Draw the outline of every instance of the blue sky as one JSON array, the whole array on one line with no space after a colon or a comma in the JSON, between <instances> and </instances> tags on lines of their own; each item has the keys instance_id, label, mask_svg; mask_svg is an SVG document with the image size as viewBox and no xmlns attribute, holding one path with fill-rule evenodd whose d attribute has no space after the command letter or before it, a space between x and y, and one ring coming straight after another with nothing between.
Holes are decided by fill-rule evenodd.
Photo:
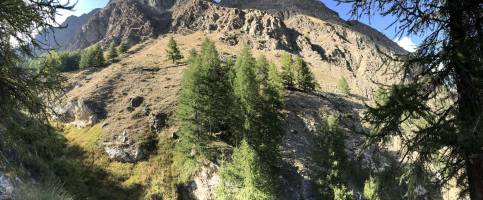
<instances>
[{"instance_id":1,"label":"blue sky","mask_svg":"<svg viewBox=\"0 0 483 200\"><path fill-rule=\"evenodd\" d=\"M379 15L375 15L370 18L366 17L358 20L369 25L374 28L383 33L391 39L395 41L400 45L407 50L412 51L415 49L415 44L420 43L420 37L414 36L407 36L400 38L395 38L396 30L395 32L394 27L387 28L395 19L391 17L383 17ZM73 11L62 11L60 16L58 18L58 22L63 22L68 16L73 15L79 16L90 11L94 9L103 7L107 4L108 0L78 0L77 4ZM340 17L346 20L351 19L349 12L350 8L350 4L339 4L333 0L321 0L326 6L339 13ZM61 2L66 2L69 0L61 0ZM71 2L75 2L75 0L70 0Z\"/></svg>"}]
</instances>

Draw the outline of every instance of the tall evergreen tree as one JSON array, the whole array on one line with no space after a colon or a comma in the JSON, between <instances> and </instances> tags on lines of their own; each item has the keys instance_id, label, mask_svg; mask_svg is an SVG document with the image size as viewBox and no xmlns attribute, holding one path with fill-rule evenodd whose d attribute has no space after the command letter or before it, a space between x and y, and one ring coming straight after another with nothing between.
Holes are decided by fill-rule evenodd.
<instances>
[{"instance_id":1,"label":"tall evergreen tree","mask_svg":"<svg viewBox=\"0 0 483 200\"><path fill-rule=\"evenodd\" d=\"M126 51L127 53L128 47L126 42L121 42L119 46L117 48L119 56L120 54L124 54Z\"/></svg>"},{"instance_id":2,"label":"tall evergreen tree","mask_svg":"<svg viewBox=\"0 0 483 200\"><path fill-rule=\"evenodd\" d=\"M293 61L293 68L295 72L295 79L296 87L301 90L305 92L311 92L315 90L317 86L314 75L313 74L307 64L303 59L302 57L298 56L297 55Z\"/></svg>"},{"instance_id":3,"label":"tall evergreen tree","mask_svg":"<svg viewBox=\"0 0 483 200\"><path fill-rule=\"evenodd\" d=\"M416 52L408 56L403 60L404 64L399 70L404 75L401 83L391 88L389 96L384 104L368 109L366 120L375 125L375 130L370 139L375 143L395 136L402 140L404 155L418 155L407 157L413 164L415 160L427 166L436 164L441 184L443 185L453 178L460 180L467 180L461 184L468 186L469 195L472 200L483 200L483 125L482 121L483 105L482 95L483 87L483 47L483 19L481 1L469 1L447 0L442 1L422 0L389 0L385 1L377 0L338 0L345 3L353 3L352 15L359 17L364 14L371 14L378 11L385 16L396 16L395 24L399 30L399 36L408 35L426 35ZM410 133L405 135L402 124L408 124L415 128L406 131ZM391 58L390 54L385 58Z\"/></svg>"},{"instance_id":4,"label":"tall evergreen tree","mask_svg":"<svg viewBox=\"0 0 483 200\"><path fill-rule=\"evenodd\" d=\"M201 51L198 55L197 51L192 51L188 60L188 68L183 78L181 93L179 98L179 102L177 116L180 123L182 135L189 137L195 137L198 139L207 140L214 137L218 134L226 133L230 126L230 120L233 97L232 98L231 86L228 75L229 70L223 65L219 59L218 53L213 43L207 39L203 42Z\"/></svg>"},{"instance_id":5,"label":"tall evergreen tree","mask_svg":"<svg viewBox=\"0 0 483 200\"><path fill-rule=\"evenodd\" d=\"M183 58L179 49L176 42L172 36L169 39L168 45L166 51L166 59L172 61L173 64L179 62L177 61Z\"/></svg>"},{"instance_id":6,"label":"tall evergreen tree","mask_svg":"<svg viewBox=\"0 0 483 200\"><path fill-rule=\"evenodd\" d=\"M115 42L114 41L110 44L107 57L111 62L118 57L118 51L117 51Z\"/></svg>"},{"instance_id":7,"label":"tall evergreen tree","mask_svg":"<svg viewBox=\"0 0 483 200\"><path fill-rule=\"evenodd\" d=\"M234 68L235 72L234 87L234 93L237 98L238 104L240 108L240 112L244 123L242 128L244 129L243 137L246 138L248 133L252 133L251 131L255 129L254 124L256 121L257 111L257 107L259 100L259 84L254 70L255 68L255 60L247 47L244 47L241 52L238 56ZM247 139L251 143L252 136Z\"/></svg>"}]
</instances>

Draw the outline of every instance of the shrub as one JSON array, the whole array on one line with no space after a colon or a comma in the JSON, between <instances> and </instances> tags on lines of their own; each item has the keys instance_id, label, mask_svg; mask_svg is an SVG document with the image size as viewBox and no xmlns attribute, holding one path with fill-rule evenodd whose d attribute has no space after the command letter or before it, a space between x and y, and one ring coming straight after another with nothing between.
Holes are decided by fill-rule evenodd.
<instances>
[{"instance_id":1,"label":"shrub","mask_svg":"<svg viewBox=\"0 0 483 200\"><path fill-rule=\"evenodd\" d=\"M350 90L351 90L347 81L345 77L341 77L338 82L338 86L337 84L338 89L342 91L344 94L348 95L350 94Z\"/></svg>"}]
</instances>

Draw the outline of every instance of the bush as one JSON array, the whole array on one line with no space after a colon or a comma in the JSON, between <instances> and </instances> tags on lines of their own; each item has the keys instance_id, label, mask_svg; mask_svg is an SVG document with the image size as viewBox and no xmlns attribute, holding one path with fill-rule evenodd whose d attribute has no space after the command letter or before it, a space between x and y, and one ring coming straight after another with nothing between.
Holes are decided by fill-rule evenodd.
<instances>
[{"instance_id":1,"label":"bush","mask_svg":"<svg viewBox=\"0 0 483 200\"><path fill-rule=\"evenodd\" d=\"M80 51L74 51L72 52L59 52L60 65L58 67L59 70L63 72L74 71L79 69L79 63L81 55Z\"/></svg>"},{"instance_id":2,"label":"bush","mask_svg":"<svg viewBox=\"0 0 483 200\"><path fill-rule=\"evenodd\" d=\"M104 58L103 51L100 45L96 44L83 50L81 56L79 64L79 68L84 69L90 67L100 67L104 66Z\"/></svg>"}]
</instances>

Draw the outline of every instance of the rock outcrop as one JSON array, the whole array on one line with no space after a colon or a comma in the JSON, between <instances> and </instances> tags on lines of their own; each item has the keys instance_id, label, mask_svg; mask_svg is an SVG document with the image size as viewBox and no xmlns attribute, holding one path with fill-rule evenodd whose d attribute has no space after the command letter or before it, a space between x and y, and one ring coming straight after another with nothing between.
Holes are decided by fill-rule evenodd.
<instances>
[{"instance_id":1,"label":"rock outcrop","mask_svg":"<svg viewBox=\"0 0 483 200\"><path fill-rule=\"evenodd\" d=\"M129 132L125 129L122 133L116 136L108 142L103 142L104 149L110 159L122 162L130 162L132 163L145 158L148 154L149 150L145 143L141 143L134 141L128 136Z\"/></svg>"},{"instance_id":2,"label":"rock outcrop","mask_svg":"<svg viewBox=\"0 0 483 200\"><path fill-rule=\"evenodd\" d=\"M53 119L65 123L69 123L77 127L81 128L92 125L99 122L106 117L105 105L102 103L94 100L84 99L79 99L75 98L74 100L68 101L62 106L57 106L54 110Z\"/></svg>"}]
</instances>

